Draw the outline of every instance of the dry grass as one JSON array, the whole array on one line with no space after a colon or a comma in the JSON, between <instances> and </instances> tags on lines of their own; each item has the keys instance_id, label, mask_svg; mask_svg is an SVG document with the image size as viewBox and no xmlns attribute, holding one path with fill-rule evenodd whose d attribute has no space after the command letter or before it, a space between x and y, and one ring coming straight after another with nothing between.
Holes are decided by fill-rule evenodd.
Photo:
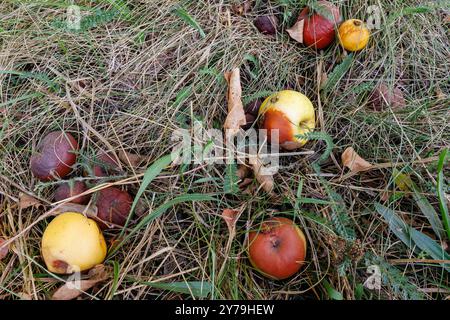
<instances>
[{"instance_id":1,"label":"dry grass","mask_svg":"<svg viewBox=\"0 0 450 320\"><path fill-rule=\"evenodd\" d=\"M107 266L116 267L113 277L82 297L89 299L189 299L189 295L158 289L141 282L160 282L207 281L213 284L212 299L325 299L331 296L328 284L348 299L405 299L421 295L425 300L449 297L449 276L438 264L406 261L395 265L397 259L427 258L421 253L412 251L399 241L373 207L385 189L392 189L392 168L399 163L410 172L431 203L437 207L435 188L436 162L420 163L421 159L437 156L442 149L450 146L449 80L450 70L448 26L444 24L445 10L437 3L428 11L400 15L402 8L418 8L420 1L382 1L383 17L381 29L376 31L367 49L356 55L350 69L333 89L319 98L317 67L322 64L328 74L343 60L343 53L337 44L320 54L294 43L284 31L301 6L300 1L257 1L256 9L244 18L229 12L230 3L219 1L184 1L183 6L205 31L205 37L173 13L176 1L128 1L129 19L117 17L77 34L62 29L54 22L65 18L65 1L29 1L7 0L0 3L0 216L0 236L8 239L17 236L7 257L0 261L0 298L48 299L61 282L47 273L40 255L40 239L48 218L26 229L50 207L55 184L38 182L29 172L29 158L41 136L54 129L63 129L76 134L81 145L80 158L84 162L98 149L124 150L146 156L146 160L138 169L124 164L125 174L110 181L126 186L133 195L139 189L139 176L153 161L171 151L170 134L178 128L189 125L192 118L203 120L205 128L220 128L226 115L224 71L241 65L244 98L289 87L305 93L318 109L320 130L331 135L335 144L331 157L321 166L326 186L310 166L317 156L282 158L283 168L276 177L276 193L283 196L275 201L262 193L231 195L223 193L224 166L203 166L171 167L151 183L144 196L150 212L170 198L192 192L214 195L218 201L188 203L175 206L134 235L119 252L107 260ZM286 281L270 281L263 278L250 267L242 244L248 228L273 212L288 216L295 216L306 232L309 245L309 262L300 274ZM374 113L367 103L369 91L380 81L401 84L408 103L407 109ZM333 227L331 205L304 204L296 211L297 188L303 180L302 197L328 200L330 187L343 198L343 213L358 241L345 242ZM392 163L386 168L343 179L340 155L348 145L372 163ZM254 16L269 12L284 14L287 20L277 36L269 37L258 33L252 23ZM391 207L402 212L411 224L431 234L429 225L413 201L405 197L390 203ZM241 206L245 207L238 224L238 233L229 253L225 251L228 235L220 214L224 208ZM375 256L387 267L382 291L360 290L368 275L365 270ZM365 9L372 1L341 1L344 15L365 18ZM44 205L38 208L19 209L19 192L27 192L41 199ZM87 15L89 8L111 9L113 1L87 1L76 1ZM324 149L323 142L310 142L305 148L320 154ZM190 94L180 103L175 103L178 94L190 86ZM248 54L259 60L259 69L249 62ZM105 235L112 241L120 232L112 230ZM83 169L81 163L72 177L81 176ZM445 95L438 99L437 88ZM225 260L224 273L218 274Z\"/></svg>"}]
</instances>

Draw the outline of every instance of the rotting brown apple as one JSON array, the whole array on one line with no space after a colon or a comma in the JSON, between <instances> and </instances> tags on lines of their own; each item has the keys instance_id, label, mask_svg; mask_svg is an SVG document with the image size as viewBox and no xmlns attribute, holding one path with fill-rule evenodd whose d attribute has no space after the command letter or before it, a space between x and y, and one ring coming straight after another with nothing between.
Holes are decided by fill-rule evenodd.
<instances>
[{"instance_id":1,"label":"rotting brown apple","mask_svg":"<svg viewBox=\"0 0 450 320\"><path fill-rule=\"evenodd\" d=\"M264 15L266 16L261 16L257 17L254 21L254 24L259 31L263 34L268 35L275 35L277 31L278 21L277 17L273 15Z\"/></svg>"},{"instance_id":2,"label":"rotting brown apple","mask_svg":"<svg viewBox=\"0 0 450 320\"><path fill-rule=\"evenodd\" d=\"M123 227L130 213L133 200L129 193L120 189L116 187L109 187L99 191L97 195L96 204L98 211L97 217L103 221L111 223ZM106 228L105 224L100 223L101 228Z\"/></svg>"},{"instance_id":3,"label":"rotting brown apple","mask_svg":"<svg viewBox=\"0 0 450 320\"><path fill-rule=\"evenodd\" d=\"M80 195L88 189L85 183L81 181L72 181L70 182L66 182L60 185L55 191L54 198L57 202L68 198ZM86 194L75 198L70 201L71 203L80 204L87 204L90 199L90 194Z\"/></svg>"},{"instance_id":4,"label":"rotting brown apple","mask_svg":"<svg viewBox=\"0 0 450 320\"><path fill-rule=\"evenodd\" d=\"M99 151L95 157L92 167L92 172L93 176L98 177L105 177L118 171L120 167L118 161L113 156L108 153L103 151Z\"/></svg>"},{"instance_id":5,"label":"rotting brown apple","mask_svg":"<svg viewBox=\"0 0 450 320\"><path fill-rule=\"evenodd\" d=\"M264 275L272 279L279 280L288 278L298 272L305 262L307 246L306 239L303 233L300 229L292 220L282 217L273 217L261 223L260 227L255 231L249 232L249 237L248 252L250 261L254 268Z\"/></svg>"},{"instance_id":6,"label":"rotting brown apple","mask_svg":"<svg viewBox=\"0 0 450 320\"><path fill-rule=\"evenodd\" d=\"M35 152L30 159L30 168L34 176L43 181L55 180L67 176L72 170L72 166L76 163L78 147L77 141L70 133L59 131L54 131L46 135L38 144Z\"/></svg>"}]
</instances>

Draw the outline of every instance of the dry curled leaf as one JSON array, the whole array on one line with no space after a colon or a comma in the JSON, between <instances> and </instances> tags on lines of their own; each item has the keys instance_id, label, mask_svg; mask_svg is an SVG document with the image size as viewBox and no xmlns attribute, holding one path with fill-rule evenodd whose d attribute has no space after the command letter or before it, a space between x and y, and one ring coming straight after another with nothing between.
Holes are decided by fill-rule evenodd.
<instances>
[{"instance_id":1,"label":"dry curled leaf","mask_svg":"<svg viewBox=\"0 0 450 320\"><path fill-rule=\"evenodd\" d=\"M365 171L370 169L374 166L357 154L355 150L351 147L348 147L344 152L341 157L343 165L348 168L353 172L358 172Z\"/></svg>"},{"instance_id":2,"label":"dry curled leaf","mask_svg":"<svg viewBox=\"0 0 450 320\"><path fill-rule=\"evenodd\" d=\"M238 168L236 172L236 176L241 180L242 180L250 175L251 171L251 170L247 165L241 164Z\"/></svg>"},{"instance_id":3,"label":"dry curled leaf","mask_svg":"<svg viewBox=\"0 0 450 320\"><path fill-rule=\"evenodd\" d=\"M298 21L290 28L286 30L291 38L295 40L300 43L303 43L303 39L304 27L305 20L303 19Z\"/></svg>"},{"instance_id":4,"label":"dry curled leaf","mask_svg":"<svg viewBox=\"0 0 450 320\"><path fill-rule=\"evenodd\" d=\"M372 92L369 101L372 105L372 106L375 111L380 111L384 110L388 106L394 109L401 109L406 106L406 102L403 95L402 91L399 87L395 87L391 88L385 84L381 82Z\"/></svg>"},{"instance_id":5,"label":"dry curled leaf","mask_svg":"<svg viewBox=\"0 0 450 320\"><path fill-rule=\"evenodd\" d=\"M232 12L236 14L241 16L247 14L251 10L253 3L253 1L252 0L248 0L240 3L236 3L231 6L231 8Z\"/></svg>"},{"instance_id":6,"label":"dry curled leaf","mask_svg":"<svg viewBox=\"0 0 450 320\"><path fill-rule=\"evenodd\" d=\"M257 158L251 161L251 162L253 169L254 174L257 180L261 186L267 193L271 194L274 188L274 182L273 175L271 174L267 174L266 169L264 165L259 157L255 157Z\"/></svg>"},{"instance_id":7,"label":"dry curled leaf","mask_svg":"<svg viewBox=\"0 0 450 320\"><path fill-rule=\"evenodd\" d=\"M98 283L103 281L109 278L109 275L104 265L101 264L96 266L90 270L88 275L89 279L82 280L76 281L69 281L56 290L52 297L52 300L71 300L76 298L81 295L84 291L88 290L94 286Z\"/></svg>"},{"instance_id":8,"label":"dry curled leaf","mask_svg":"<svg viewBox=\"0 0 450 320\"><path fill-rule=\"evenodd\" d=\"M9 246L4 244L6 241L5 239L1 238L0 239L0 259L1 261L4 257L5 258L9 251Z\"/></svg>"},{"instance_id":9,"label":"dry curled leaf","mask_svg":"<svg viewBox=\"0 0 450 320\"><path fill-rule=\"evenodd\" d=\"M120 160L124 163L131 166L131 167L136 168L143 162L144 158L143 156L136 154L131 153L121 150L117 152L117 154Z\"/></svg>"},{"instance_id":10,"label":"dry curled leaf","mask_svg":"<svg viewBox=\"0 0 450 320\"><path fill-rule=\"evenodd\" d=\"M234 136L239 132L241 126L244 126L247 122L242 101L241 102L242 91L240 79L240 73L239 68L235 68L230 72L226 72L224 76L228 84L227 100L228 104L228 114L224 126L228 133Z\"/></svg>"},{"instance_id":11,"label":"dry curled leaf","mask_svg":"<svg viewBox=\"0 0 450 320\"><path fill-rule=\"evenodd\" d=\"M42 205L42 203L37 199L25 193L20 193L19 198L19 208L21 209L25 209L31 207L38 207Z\"/></svg>"},{"instance_id":12,"label":"dry curled leaf","mask_svg":"<svg viewBox=\"0 0 450 320\"><path fill-rule=\"evenodd\" d=\"M234 235L235 231L236 223L237 219L239 218L240 212L239 210L231 209L224 209L222 215L222 217L226 223L229 231L230 235Z\"/></svg>"}]
</instances>

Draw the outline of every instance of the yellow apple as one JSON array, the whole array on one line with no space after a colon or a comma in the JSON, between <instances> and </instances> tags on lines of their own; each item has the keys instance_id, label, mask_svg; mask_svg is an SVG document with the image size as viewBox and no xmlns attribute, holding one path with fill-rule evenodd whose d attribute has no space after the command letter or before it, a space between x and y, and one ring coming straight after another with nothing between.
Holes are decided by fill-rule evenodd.
<instances>
[{"instance_id":1,"label":"yellow apple","mask_svg":"<svg viewBox=\"0 0 450 320\"><path fill-rule=\"evenodd\" d=\"M312 131L315 127L315 111L312 102L304 95L296 91L290 90L283 90L268 97L262 104L258 113L263 116L263 129L266 129L269 142L271 141L271 130L279 130L279 143L282 148L288 150L293 150L302 147L308 140L295 137Z\"/></svg>"},{"instance_id":2,"label":"yellow apple","mask_svg":"<svg viewBox=\"0 0 450 320\"><path fill-rule=\"evenodd\" d=\"M66 212L59 215L50 222L44 232L42 239L42 254L48 270L54 273L65 274L87 270L103 262L106 256L107 249L103 235L96 222L79 213L73 212Z\"/></svg>"},{"instance_id":3,"label":"yellow apple","mask_svg":"<svg viewBox=\"0 0 450 320\"><path fill-rule=\"evenodd\" d=\"M369 41L370 35L370 31L361 20L355 19L351 19L342 23L338 31L338 36L341 43L344 48L349 51L357 51L361 50L366 47Z\"/></svg>"}]
</instances>

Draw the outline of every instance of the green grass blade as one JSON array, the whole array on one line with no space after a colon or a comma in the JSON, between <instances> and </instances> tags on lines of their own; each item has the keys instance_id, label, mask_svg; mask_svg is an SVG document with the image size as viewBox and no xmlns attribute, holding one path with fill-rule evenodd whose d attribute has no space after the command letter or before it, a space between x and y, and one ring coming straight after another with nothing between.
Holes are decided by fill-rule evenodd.
<instances>
[{"instance_id":1,"label":"green grass blade","mask_svg":"<svg viewBox=\"0 0 450 320\"><path fill-rule=\"evenodd\" d=\"M212 201L217 200L213 197L208 195L200 194L186 194L172 199L161 205L158 208L148 215L142 218L137 224L130 232L127 236L125 236L121 242L110 251L109 256L110 257L127 241L136 233L145 226L162 215L170 208L175 205L186 202L191 202Z\"/></svg>"},{"instance_id":2,"label":"green grass blade","mask_svg":"<svg viewBox=\"0 0 450 320\"><path fill-rule=\"evenodd\" d=\"M17 103L23 101L29 100L34 98L42 96L42 94L40 93L35 93L31 94L27 94L17 98L11 99L2 103L0 103L0 108Z\"/></svg>"},{"instance_id":3,"label":"green grass blade","mask_svg":"<svg viewBox=\"0 0 450 320\"><path fill-rule=\"evenodd\" d=\"M161 172L165 168L172 162L173 158L173 154L172 153L162 157L157 160L148 168L144 174L143 180L137 193L132 204L131 209L126 222L120 234L122 236L133 214L137 204L140 199L150 183L152 182L154 178L158 176Z\"/></svg>"},{"instance_id":4,"label":"green grass blade","mask_svg":"<svg viewBox=\"0 0 450 320\"><path fill-rule=\"evenodd\" d=\"M449 212L446 201L446 197L444 189L445 183L444 170L444 164L446 160L448 152L448 149L446 149L441 152L439 159L437 171L438 176L437 179L437 190L439 202L439 206L442 217L443 222L447 235L447 236L450 241L450 219Z\"/></svg>"},{"instance_id":5,"label":"green grass blade","mask_svg":"<svg viewBox=\"0 0 450 320\"><path fill-rule=\"evenodd\" d=\"M423 233L418 231L414 228L410 228L410 234L412 239L415 243L421 250L425 252L431 257L436 260L446 260L450 261L450 255L435 241ZM450 272L450 262L446 263L441 264L444 269Z\"/></svg>"},{"instance_id":6,"label":"green grass blade","mask_svg":"<svg viewBox=\"0 0 450 320\"><path fill-rule=\"evenodd\" d=\"M195 297L200 298L207 298L211 294L212 288L211 283L198 281L186 282L161 283L157 282L143 282L139 281L138 283L142 284L158 289L174 292L186 294L190 294Z\"/></svg>"},{"instance_id":7,"label":"green grass blade","mask_svg":"<svg viewBox=\"0 0 450 320\"><path fill-rule=\"evenodd\" d=\"M396 169L393 170L394 178L394 182L396 183L397 187L401 188L399 184L405 184L408 189L410 189L413 193L412 195L414 199L421 211L430 223L433 230L438 237L442 238L443 234L444 228L438 214L430 203L425 196L421 194L420 190L414 182L406 176L399 180L399 177L403 175ZM406 186L401 186L404 188Z\"/></svg>"},{"instance_id":8,"label":"green grass blade","mask_svg":"<svg viewBox=\"0 0 450 320\"><path fill-rule=\"evenodd\" d=\"M404 244L413 249L413 242L410 235L408 231L409 227L393 210L382 205L378 203L375 203L375 208L378 213L387 221L390 229Z\"/></svg>"},{"instance_id":9,"label":"green grass blade","mask_svg":"<svg viewBox=\"0 0 450 320\"><path fill-rule=\"evenodd\" d=\"M199 24L183 7L179 6L176 9L175 7L174 13L179 17L185 22L197 30L202 38L205 38L206 36L205 32L203 30Z\"/></svg>"}]
</instances>

